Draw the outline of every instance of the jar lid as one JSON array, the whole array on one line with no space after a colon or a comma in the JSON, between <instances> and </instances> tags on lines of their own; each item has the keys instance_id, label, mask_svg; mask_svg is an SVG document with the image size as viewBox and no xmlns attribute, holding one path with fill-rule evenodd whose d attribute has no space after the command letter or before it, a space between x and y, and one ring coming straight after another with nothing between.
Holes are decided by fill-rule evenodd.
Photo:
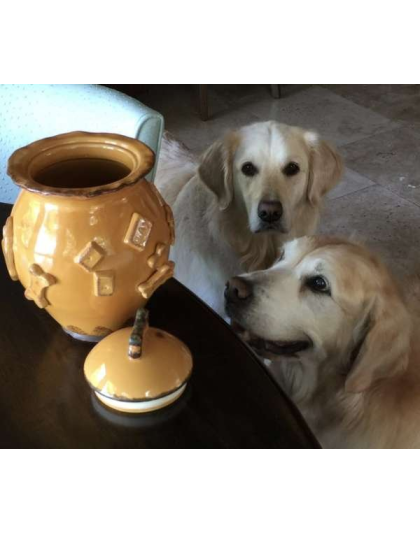
<instances>
[{"instance_id":1,"label":"jar lid","mask_svg":"<svg viewBox=\"0 0 420 534\"><path fill-rule=\"evenodd\" d=\"M145 310L139 310L134 328L125 328L111 334L98 343L89 354L85 362L84 371L86 379L99 399L108 406L117 410L136 413L155 410L171 404L181 395L192 372L192 357L190 351L180 340L160 329L149 327L144 315ZM143 322L139 329L139 320Z\"/></svg>"}]
</instances>

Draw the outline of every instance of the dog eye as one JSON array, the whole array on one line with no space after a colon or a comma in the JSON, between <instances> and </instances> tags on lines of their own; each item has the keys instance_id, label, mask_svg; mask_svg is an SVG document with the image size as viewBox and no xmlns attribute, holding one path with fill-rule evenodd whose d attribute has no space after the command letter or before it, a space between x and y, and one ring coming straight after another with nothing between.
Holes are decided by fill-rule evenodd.
<instances>
[{"instance_id":1,"label":"dog eye","mask_svg":"<svg viewBox=\"0 0 420 534\"><path fill-rule=\"evenodd\" d=\"M283 169L283 173L287 176L293 176L297 174L300 170L300 168L298 164L294 162L290 162L290 163L286 165L287 166Z\"/></svg>"},{"instance_id":2,"label":"dog eye","mask_svg":"<svg viewBox=\"0 0 420 534\"><path fill-rule=\"evenodd\" d=\"M311 291L319 293L323 293L330 294L330 290L329 285L327 281L324 277L320 276L316 276L314 277L308 278L306 281L306 285Z\"/></svg>"},{"instance_id":3,"label":"dog eye","mask_svg":"<svg viewBox=\"0 0 420 534\"><path fill-rule=\"evenodd\" d=\"M241 169L244 175L251 177L258 173L258 169L250 162L245 162L247 163L244 163Z\"/></svg>"},{"instance_id":4,"label":"dog eye","mask_svg":"<svg viewBox=\"0 0 420 534\"><path fill-rule=\"evenodd\" d=\"M285 253L284 249L281 249L279 252L279 256L276 261L276 263L277 263L281 262L284 258L285 257Z\"/></svg>"}]
</instances>

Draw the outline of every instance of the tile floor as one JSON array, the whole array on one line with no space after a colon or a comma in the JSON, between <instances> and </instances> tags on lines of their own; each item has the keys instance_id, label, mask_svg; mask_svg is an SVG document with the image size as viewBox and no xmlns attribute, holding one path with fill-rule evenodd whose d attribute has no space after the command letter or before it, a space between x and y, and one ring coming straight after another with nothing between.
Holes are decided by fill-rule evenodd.
<instances>
[{"instance_id":1,"label":"tile floor","mask_svg":"<svg viewBox=\"0 0 420 534\"><path fill-rule=\"evenodd\" d=\"M356 236L378 251L396 274L400 277L410 273L420 262L420 85L356 85L308 86L288 85L282 86L282 99L272 99L267 85L233 86L209 86L209 120L203 123L198 116L196 86L151 86L147 94L138 95L139 99L164 115L167 128L195 151L201 151L226 130L256 121L274 119L287 123L314 129L338 146L347 165L343 181L330 195L326 204L320 232Z\"/></svg>"}]
</instances>

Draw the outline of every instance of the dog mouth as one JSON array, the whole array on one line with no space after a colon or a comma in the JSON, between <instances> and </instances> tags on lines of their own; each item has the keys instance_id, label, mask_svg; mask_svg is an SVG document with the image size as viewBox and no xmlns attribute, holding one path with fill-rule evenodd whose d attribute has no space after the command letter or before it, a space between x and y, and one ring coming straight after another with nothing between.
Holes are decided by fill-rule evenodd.
<instances>
[{"instance_id":1,"label":"dog mouth","mask_svg":"<svg viewBox=\"0 0 420 534\"><path fill-rule=\"evenodd\" d=\"M268 359L272 359L279 357L297 358L299 357L298 353L308 349L311 345L309 341L272 341L254 337L248 342L253 349L261 356Z\"/></svg>"},{"instance_id":2,"label":"dog mouth","mask_svg":"<svg viewBox=\"0 0 420 534\"><path fill-rule=\"evenodd\" d=\"M238 323L232 321L232 327L239 336L248 344L249 344L258 355L268 359L274 359L278 357L299 358L299 353L308 349L312 346L312 342L309 340L278 340L274 341L265 339L257 336L245 329Z\"/></svg>"},{"instance_id":3,"label":"dog mouth","mask_svg":"<svg viewBox=\"0 0 420 534\"><path fill-rule=\"evenodd\" d=\"M254 232L255 234L266 233L280 233L287 234L288 230L286 229L281 225L273 223L269 224L260 225Z\"/></svg>"}]
</instances>

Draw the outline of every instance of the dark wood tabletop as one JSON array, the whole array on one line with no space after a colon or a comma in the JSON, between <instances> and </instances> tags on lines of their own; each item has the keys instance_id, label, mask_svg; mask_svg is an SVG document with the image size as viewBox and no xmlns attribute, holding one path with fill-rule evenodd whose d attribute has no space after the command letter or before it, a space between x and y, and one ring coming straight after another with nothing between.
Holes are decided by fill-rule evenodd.
<instances>
[{"instance_id":1,"label":"dark wood tabletop","mask_svg":"<svg viewBox=\"0 0 420 534\"><path fill-rule=\"evenodd\" d=\"M189 346L194 356L194 373L184 395L173 405L154 413L126 415L104 408L92 393L84 378L82 364L93 345L77 341L67 336L45 310L41 310L24 298L21 284L10 280L3 260L0 260L0 445L4 448L147 448L223 448L299 448L319 446L297 410L286 397L257 358L224 321L176 280L171 280L155 292L149 303L151 325L159 327L177 336ZM2 227L12 207L0 203L0 222Z\"/></svg>"}]
</instances>

